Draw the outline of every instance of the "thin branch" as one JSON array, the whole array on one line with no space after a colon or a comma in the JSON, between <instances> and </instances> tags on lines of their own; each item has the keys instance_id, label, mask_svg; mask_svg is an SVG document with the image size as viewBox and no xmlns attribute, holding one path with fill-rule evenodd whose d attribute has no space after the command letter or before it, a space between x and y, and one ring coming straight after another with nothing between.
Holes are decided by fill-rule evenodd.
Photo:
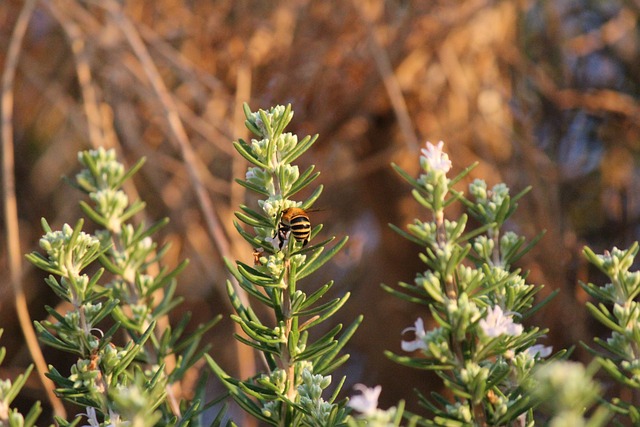
<instances>
[{"instance_id":1,"label":"thin branch","mask_svg":"<svg viewBox=\"0 0 640 427\"><path fill-rule=\"evenodd\" d=\"M92 81L91 70L88 61L85 46L86 37L84 37L80 28L75 22L67 17L53 2L45 1L43 4L47 7L56 20L57 19L69 39L69 43L74 57L77 76L82 95L84 110L86 115L89 138L92 148L113 146L103 132L103 121L95 90ZM69 5L66 1L65 8L68 9Z\"/></svg>"},{"instance_id":2,"label":"thin branch","mask_svg":"<svg viewBox=\"0 0 640 427\"><path fill-rule=\"evenodd\" d=\"M196 163L196 156L189 142L187 134L182 124L176 105L164 83L143 41L134 26L123 14L119 4L111 0L95 3L106 9L111 15L114 21L122 31L142 66L164 110L171 134L180 151L188 170L190 179L194 187L195 194L205 219L210 236L216 244L220 253L226 255L230 253L228 238L222 233L222 228L205 189L203 182L197 170L188 166Z\"/></svg>"},{"instance_id":3,"label":"thin branch","mask_svg":"<svg viewBox=\"0 0 640 427\"><path fill-rule=\"evenodd\" d=\"M418 152L419 142L413 127L406 103L403 96L401 87L395 74L390 60L380 41L376 31L373 15L373 9L377 6L379 11L383 5L367 5L363 0L353 0L354 6L361 12L360 15L365 23L368 33L369 45L379 73L381 77L396 116L401 132L403 133L406 144L410 152Z\"/></svg>"},{"instance_id":4,"label":"thin branch","mask_svg":"<svg viewBox=\"0 0 640 427\"><path fill-rule=\"evenodd\" d=\"M55 396L53 383L46 378L47 366L39 345L32 323L22 285L22 268L18 218L15 188L15 177L13 139L14 139L12 122L14 100L13 93L16 69L22 44L30 18L35 8L36 0L26 0L17 20L8 48L5 67L2 76L1 102L2 170L5 213L5 231L8 256L9 277L14 292L17 315L26 343L36 367L37 372L56 415L66 419L66 412L60 400Z\"/></svg>"},{"instance_id":5,"label":"thin branch","mask_svg":"<svg viewBox=\"0 0 640 427\"><path fill-rule=\"evenodd\" d=\"M245 118L243 107L243 102L249 102L251 94L251 67L250 62L247 58L243 58L238 65L238 71L237 75L233 125L233 135L237 138L246 138L247 130L244 124ZM230 188L231 200L230 206L238 206L244 202L245 193L245 187L238 185L232 180L231 190ZM233 176L243 176L247 166L247 161L243 158L239 156L234 156L232 162Z\"/></svg>"},{"instance_id":6,"label":"thin branch","mask_svg":"<svg viewBox=\"0 0 640 427\"><path fill-rule=\"evenodd\" d=\"M606 112L624 115L634 122L640 120L640 104L631 96L623 92L609 89L596 89L588 91L584 91L568 88L563 88L555 82L553 78L540 67L533 64L519 52L513 48L505 47L503 51L503 58L530 78L542 95L554 103L561 109L584 109L595 114Z\"/></svg>"},{"instance_id":7,"label":"thin branch","mask_svg":"<svg viewBox=\"0 0 640 427\"><path fill-rule=\"evenodd\" d=\"M197 158L191 146L186 132L181 121L177 107L167 88L140 35L129 19L123 14L120 5L112 0L104 0L97 5L106 9L122 32L142 66L145 73L158 98L166 116L171 134L179 149L187 170L206 224L208 233L222 256L231 257L231 247L228 239L214 209L199 172L193 165L197 165ZM235 282L234 285L237 292L244 304L248 305L248 298L245 292ZM238 346L239 354L245 351Z\"/></svg>"}]
</instances>

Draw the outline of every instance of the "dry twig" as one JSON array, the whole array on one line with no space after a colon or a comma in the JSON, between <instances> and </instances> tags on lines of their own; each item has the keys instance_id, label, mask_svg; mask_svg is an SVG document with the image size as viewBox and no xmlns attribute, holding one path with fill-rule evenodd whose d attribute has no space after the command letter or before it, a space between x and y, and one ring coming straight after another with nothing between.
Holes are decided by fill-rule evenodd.
<instances>
[{"instance_id":1,"label":"dry twig","mask_svg":"<svg viewBox=\"0 0 640 427\"><path fill-rule=\"evenodd\" d=\"M2 77L1 102L2 108L1 117L2 135L2 170L5 213L5 227L10 281L14 292L16 309L21 327L30 353L55 414L61 417L66 417L66 412L60 400L55 396L53 383L45 375L47 367L32 325L22 284L22 268L18 218L15 190L14 156L13 141L13 101L15 74L21 47L30 18L35 8L36 0L26 0L16 23L8 48L6 62Z\"/></svg>"}]
</instances>

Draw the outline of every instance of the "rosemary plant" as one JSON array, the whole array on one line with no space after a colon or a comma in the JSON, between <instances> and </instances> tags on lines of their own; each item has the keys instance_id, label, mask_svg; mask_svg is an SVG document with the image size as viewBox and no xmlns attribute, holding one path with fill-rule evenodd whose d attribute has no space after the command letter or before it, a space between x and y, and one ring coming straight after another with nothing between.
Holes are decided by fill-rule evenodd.
<instances>
[{"instance_id":1,"label":"rosemary plant","mask_svg":"<svg viewBox=\"0 0 640 427\"><path fill-rule=\"evenodd\" d=\"M396 171L413 186L412 196L432 215L428 221L415 220L406 231L391 225L401 235L425 249L419 256L427 268L410 283L399 283L399 290L382 285L390 294L426 307L435 325L428 330L422 317L402 332L401 348L410 355L385 354L406 367L436 371L450 395L431 393L431 399L419 393L419 403L429 411L426 416L404 412L404 401L386 410L377 408L381 388L359 385L352 400L338 399L345 377L333 384L332 373L349 359L342 351L362 320L361 315L343 331L341 325L314 328L329 319L347 302L350 293L324 302L334 283L316 284L310 276L343 248L348 238L319 240L322 225L312 226L312 207L322 192L321 184L301 198L297 194L311 185L319 174L312 165L302 172L294 162L312 146L318 136L299 138L285 131L293 116L290 105L252 112L245 103L246 126L257 138L233 142L236 149L251 165L239 183L258 196L257 208L241 204L235 220L236 231L253 246L252 263L224 260L234 280L226 283L235 314L231 316L244 332L235 339L257 351L264 368L253 378L235 379L224 371L200 344L203 334L217 322L218 316L185 337L188 314L172 327L167 316L180 301L175 295L178 275L187 262L172 270L161 265L167 246L158 247L151 237L167 220L135 226L129 221L146 207L142 201L131 203L121 186L142 166L143 160L127 171L116 159L115 152L101 149L78 153L84 169L76 176L76 187L88 194L90 202L80 202L84 212L99 228L91 234L83 231L84 219L54 231L43 218L42 251L26 255L32 263L50 274L45 281L63 302L57 309L46 307L50 319L34 323L43 343L78 357L67 374L50 365L48 376L55 382L57 395L85 409L73 420L56 419L59 425L152 427L199 425L203 424L205 375L189 399L181 389L181 378L203 357L240 407L261 422L278 427L399 427L404 420L408 426L533 426L539 419L551 426L603 427L608 422L640 424L640 410L630 401L617 397L606 403L593 376L597 365L632 393L640 390L640 273L629 271L640 246L598 254L585 247L584 256L610 279L607 285L581 284L599 304L586 304L592 315L613 332L606 340L595 338L596 348L587 347L596 357L596 363L587 367L562 360L567 353L538 344L547 331L522 323L556 294L536 303L534 298L543 287L527 283L527 275L513 266L542 236L527 244L525 238L504 228L527 189L513 197L505 183L489 187L478 178L469 185L469 198L454 188L474 166L449 179L452 164L441 143L435 146L428 142L420 158L422 172L416 180L394 164ZM24 416L10 406L32 370L31 366L14 381L0 380L0 425L32 427L41 411L38 403ZM461 203L467 213L449 220L444 213L452 203ZM263 307L255 312L241 293ZM208 423L222 426L223 411ZM468 230L469 214L480 224Z\"/></svg>"},{"instance_id":2,"label":"rosemary plant","mask_svg":"<svg viewBox=\"0 0 640 427\"><path fill-rule=\"evenodd\" d=\"M636 300L640 292L640 271L629 271L640 248L637 241L628 250L613 248L611 252L607 251L603 255L596 254L586 246L583 252L586 259L606 275L610 282L600 287L592 283L581 283L582 288L599 304L587 303L587 308L594 317L612 332L606 340L596 337L596 349L582 344L594 354L599 365L615 380L629 391L628 395L637 397L640 390L640 303ZM640 425L640 409L636 403L626 401L618 396L611 400L608 406L617 416L616 421L624 425L624 420L630 421L632 425Z\"/></svg>"},{"instance_id":3,"label":"rosemary plant","mask_svg":"<svg viewBox=\"0 0 640 427\"><path fill-rule=\"evenodd\" d=\"M293 162L311 147L318 135L299 140L296 135L284 132L293 115L290 105L252 112L245 103L246 126L257 137L248 143L241 139L233 143L238 152L251 163L244 180L235 180L259 196L258 209L242 205L235 216L251 230L246 231L239 222L235 222L238 233L255 248L253 266L238 260L235 264L226 259L228 268L237 283L256 303L265 305L274 319L260 319L250 306L243 302L231 280L226 285L236 314L231 318L239 324L246 336L235 335L237 340L257 350L265 364L264 371L253 378L234 379L209 357L209 364L226 386L234 399L247 413L269 425L278 426L306 426L327 427L343 425L348 415L346 400L338 400L337 396L345 379L340 380L331 394L327 396L332 380L331 373L348 359L348 355L338 355L361 321L361 316L340 334L342 326L336 325L314 341L309 334L312 328L329 319L350 298L348 294L321 304L322 299L333 286L333 281L318 286L308 277L329 260L348 241L345 236L329 249L324 248L333 238L315 242L322 225L311 226L308 212L322 192L322 186L317 186L304 201L293 199L296 194L312 183L319 174L312 165L303 172Z\"/></svg>"},{"instance_id":4,"label":"rosemary plant","mask_svg":"<svg viewBox=\"0 0 640 427\"><path fill-rule=\"evenodd\" d=\"M557 360L538 366L534 372L532 380L525 384L525 390L532 400L539 408L537 419L543 420L542 414L547 415L544 424L550 427L601 427L607 425L611 417L609 411L603 406L598 404L602 388L593 378L597 366L592 364L585 368L581 363ZM585 412L590 412L588 417L585 417Z\"/></svg>"},{"instance_id":5,"label":"rosemary plant","mask_svg":"<svg viewBox=\"0 0 640 427\"><path fill-rule=\"evenodd\" d=\"M186 262L171 270L158 266L167 247L158 248L150 236L168 221L162 220L148 229L142 221L137 227L128 222L132 216L144 209L145 204L139 201L131 204L121 187L142 165L141 160L129 172L117 161L114 150L97 149L79 153L79 160L86 167L77 176L77 187L87 193L93 205L81 201L84 212L102 228L91 234L82 231L84 220L79 220L74 227L65 224L61 230L53 231L44 218L42 222L45 234L39 242L46 255L34 252L26 256L35 265L51 274L44 280L69 307L65 314L46 306L52 320L34 322L42 343L75 355L78 359L67 376L51 365L48 375L57 386L57 395L86 409L84 415L89 426L132 425L136 426L185 425L195 422L202 411L202 382L194 400L190 401L180 394L180 380L208 348L198 348L202 336L220 317L201 326L186 338L182 336L189 320L187 315L173 328L164 316L181 301L174 295L177 284L175 277L185 267ZM76 425L82 418L77 418L73 423L58 419L60 425ZM98 260L103 268L89 269Z\"/></svg>"},{"instance_id":6,"label":"rosemary plant","mask_svg":"<svg viewBox=\"0 0 640 427\"><path fill-rule=\"evenodd\" d=\"M40 402L36 402L31 408L25 417L17 408L12 408L12 404L14 400L18 395L20 391L25 384L34 366L30 365L25 371L17 377L13 382L10 379L0 380L0 425L12 427L30 427L34 426L38 417L42 411ZM6 354L6 347L0 347L0 363L1 365ZM0 337L4 331L0 328Z\"/></svg>"},{"instance_id":7,"label":"rosemary plant","mask_svg":"<svg viewBox=\"0 0 640 427\"><path fill-rule=\"evenodd\" d=\"M417 275L413 283L400 283L398 291L383 284L384 289L400 298L426 306L436 324L431 330L425 330L424 319L418 318L413 326L406 328L402 334L412 333L412 339L402 341L401 349L417 355L406 356L385 352L391 359L410 368L434 370L454 397L452 401L437 393L432 393L432 400L421 394L418 401L432 413L431 417L407 416L419 425L463 425L478 426L533 425L532 402L521 386L529 381L533 370L552 350L536 343L547 332L536 327L525 328L522 323L545 303L534 304L534 297L542 287L526 283L526 275L512 265L536 243L525 244L525 239L510 231L503 232L503 225L516 209L518 200L528 189L511 198L507 185L499 184L489 189L483 180L475 180L469 187L472 200L452 188L467 175L474 165L450 180L447 175L452 167L441 141L436 147L428 142L420 158L422 173L416 180L394 164L396 171L413 186L413 197L431 213L431 221L414 220L406 232L392 225L393 230L426 249L419 257L428 266L426 271ZM481 225L474 230L467 231L467 213L455 220L445 219L445 209L459 200Z\"/></svg>"}]
</instances>

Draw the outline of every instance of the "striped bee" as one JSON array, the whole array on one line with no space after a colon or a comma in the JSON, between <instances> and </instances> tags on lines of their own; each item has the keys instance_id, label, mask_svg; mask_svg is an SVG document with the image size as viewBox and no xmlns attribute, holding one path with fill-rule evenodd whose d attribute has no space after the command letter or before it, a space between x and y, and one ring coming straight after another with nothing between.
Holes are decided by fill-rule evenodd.
<instances>
[{"instance_id":1,"label":"striped bee","mask_svg":"<svg viewBox=\"0 0 640 427\"><path fill-rule=\"evenodd\" d=\"M297 242L302 242L304 247L308 243L311 231L311 224L307 212L301 208L291 207L282 211L281 219L278 228L277 236L280 242L279 247L281 249L290 231Z\"/></svg>"}]
</instances>

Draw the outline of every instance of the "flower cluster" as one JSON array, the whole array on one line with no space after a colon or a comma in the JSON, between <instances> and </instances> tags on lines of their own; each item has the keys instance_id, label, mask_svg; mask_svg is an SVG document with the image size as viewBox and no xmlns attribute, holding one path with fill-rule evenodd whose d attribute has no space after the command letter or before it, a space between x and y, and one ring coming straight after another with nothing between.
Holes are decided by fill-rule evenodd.
<instances>
[{"instance_id":1,"label":"flower cluster","mask_svg":"<svg viewBox=\"0 0 640 427\"><path fill-rule=\"evenodd\" d=\"M487 309L486 316L479 321L479 325L484 335L490 338L495 338L503 335L518 336L522 334L524 329L522 325L513 322L513 315L505 315L505 314L500 306L495 306L495 307Z\"/></svg>"},{"instance_id":2,"label":"flower cluster","mask_svg":"<svg viewBox=\"0 0 640 427\"><path fill-rule=\"evenodd\" d=\"M377 386L369 388L361 384L356 384L353 388L362 393L352 397L348 405L360 414L349 420L348 426L353 427L358 427L362 426L375 427L395 427L399 426L402 418L404 402L400 402L398 408L394 407L384 410L378 408L378 400L382 390L381 386Z\"/></svg>"},{"instance_id":3,"label":"flower cluster","mask_svg":"<svg viewBox=\"0 0 640 427\"><path fill-rule=\"evenodd\" d=\"M386 353L391 359L410 367L435 370L456 398L454 402L443 404L448 399L437 394L434 402L424 403L436 418L454 424L505 425L523 417L530 420L528 412L532 407L522 395L522 385L530 381L534 367L550 354L550 349L535 343L546 333L538 328L525 328L521 322L535 309L533 298L540 288L527 283L518 270L512 271L510 266L532 246L524 246L525 239L512 232L501 233L502 226L515 209L517 200L524 192L511 199L507 185L497 184L489 191L484 181L474 180L469 187L472 199L453 189L453 185L463 179L471 168L451 179L447 176L453 166L440 141L435 147L428 142L419 160L423 173L415 180L394 164L395 169L414 187L412 194L419 203L432 213L432 221L416 221L408 226L408 233L392 225L399 233L426 249L420 256L429 269L417 275L413 284L400 283L401 291L382 285L389 292L408 301L419 301L428 306L437 325L429 330L425 330L425 322L421 317L411 326L402 331L403 336L413 334L400 342L402 351L418 354L410 357ZM444 211L454 201L460 201L481 224L476 230L467 230L467 213L454 220L445 219Z\"/></svg>"}]
</instances>

